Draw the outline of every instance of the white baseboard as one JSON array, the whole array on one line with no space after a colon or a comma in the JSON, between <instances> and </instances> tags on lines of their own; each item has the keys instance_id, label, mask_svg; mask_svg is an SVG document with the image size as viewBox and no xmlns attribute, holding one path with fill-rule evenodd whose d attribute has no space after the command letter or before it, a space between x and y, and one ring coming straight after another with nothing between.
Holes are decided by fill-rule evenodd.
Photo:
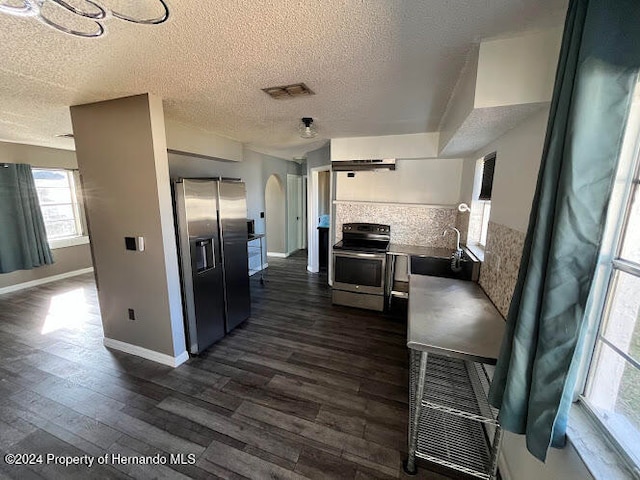
<instances>
[{"instance_id":1,"label":"white baseboard","mask_svg":"<svg viewBox=\"0 0 640 480\"><path fill-rule=\"evenodd\" d=\"M176 367L187 361L189 359L189 355L186 350L176 357L154 351L149 349L105 337L103 343L105 347L114 349L165 365L172 367Z\"/></svg>"},{"instance_id":2,"label":"white baseboard","mask_svg":"<svg viewBox=\"0 0 640 480\"><path fill-rule=\"evenodd\" d=\"M87 273L93 272L93 267L89 267L87 268L81 269L42 278L22 283L7 286L0 288L0 295L21 290L64 279L69 278Z\"/></svg>"},{"instance_id":3,"label":"white baseboard","mask_svg":"<svg viewBox=\"0 0 640 480\"><path fill-rule=\"evenodd\" d=\"M286 258L290 255L288 254L277 252L267 252L267 256L278 258Z\"/></svg>"}]
</instances>

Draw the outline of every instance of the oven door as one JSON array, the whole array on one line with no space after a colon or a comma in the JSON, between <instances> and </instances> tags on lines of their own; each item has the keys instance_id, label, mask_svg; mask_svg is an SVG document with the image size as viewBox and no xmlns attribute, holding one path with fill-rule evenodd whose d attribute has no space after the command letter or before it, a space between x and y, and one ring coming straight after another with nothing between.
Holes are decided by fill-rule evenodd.
<instances>
[{"instance_id":1,"label":"oven door","mask_svg":"<svg viewBox=\"0 0 640 480\"><path fill-rule=\"evenodd\" d=\"M334 267L333 271L334 277L333 288L335 289L354 292L384 295L386 259L386 253L370 253L338 250L334 250L333 255Z\"/></svg>"}]
</instances>

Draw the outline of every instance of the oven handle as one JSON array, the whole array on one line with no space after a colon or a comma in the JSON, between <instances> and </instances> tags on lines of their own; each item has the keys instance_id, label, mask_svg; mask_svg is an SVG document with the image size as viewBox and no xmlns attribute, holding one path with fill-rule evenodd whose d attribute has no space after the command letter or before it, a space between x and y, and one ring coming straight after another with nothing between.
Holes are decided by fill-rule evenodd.
<instances>
[{"instance_id":1,"label":"oven handle","mask_svg":"<svg viewBox=\"0 0 640 480\"><path fill-rule=\"evenodd\" d=\"M376 253L348 252L342 251L338 252L334 250L334 256L355 257L375 258L382 259L386 259L386 254L380 253Z\"/></svg>"}]
</instances>

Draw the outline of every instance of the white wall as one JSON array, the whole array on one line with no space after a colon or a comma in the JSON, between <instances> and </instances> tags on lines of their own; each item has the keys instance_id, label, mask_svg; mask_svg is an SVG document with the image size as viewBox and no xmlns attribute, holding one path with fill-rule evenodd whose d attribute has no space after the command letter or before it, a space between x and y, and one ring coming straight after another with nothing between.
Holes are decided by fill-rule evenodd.
<instances>
[{"instance_id":1,"label":"white wall","mask_svg":"<svg viewBox=\"0 0 640 480\"><path fill-rule=\"evenodd\" d=\"M79 270L83 270L92 267L92 262L89 244L53 249L54 264L28 270L21 270L0 275L0 288L8 287L19 284L38 280ZM53 168L76 169L77 165L75 152L44 147L0 142L0 162L17 163L27 163L34 167Z\"/></svg>"},{"instance_id":2,"label":"white wall","mask_svg":"<svg viewBox=\"0 0 640 480\"><path fill-rule=\"evenodd\" d=\"M533 115L516 127L489 144L464 161L460 199L469 204L471 200L476 160L491 152L497 152L491 207L491 221L522 232L526 232L541 159L549 110L546 108Z\"/></svg>"},{"instance_id":3,"label":"white wall","mask_svg":"<svg viewBox=\"0 0 640 480\"><path fill-rule=\"evenodd\" d=\"M474 108L481 108L532 103L549 102L552 96L555 72L562 35L562 29L554 29L510 38L481 42L479 53L475 99Z\"/></svg>"},{"instance_id":4,"label":"white wall","mask_svg":"<svg viewBox=\"0 0 640 480\"><path fill-rule=\"evenodd\" d=\"M562 34L561 29L556 28L512 37L482 41L477 50L471 53L455 87L440 125L440 157L464 157L518 125L536 111L548 105L552 96L555 73Z\"/></svg>"},{"instance_id":5,"label":"white wall","mask_svg":"<svg viewBox=\"0 0 640 480\"><path fill-rule=\"evenodd\" d=\"M430 159L408 160L397 160L396 171L382 170L356 172L354 178L349 178L346 172L338 172L336 184L336 200L351 201L368 201L396 203L410 203L444 205L456 204L459 198L463 164L463 159Z\"/></svg>"},{"instance_id":6,"label":"white wall","mask_svg":"<svg viewBox=\"0 0 640 480\"><path fill-rule=\"evenodd\" d=\"M426 133L369 137L335 138L331 140L331 149L330 153L332 161L341 160L368 159L399 158L409 159L420 158L433 158L438 156L438 149L439 133Z\"/></svg>"},{"instance_id":7,"label":"white wall","mask_svg":"<svg viewBox=\"0 0 640 480\"><path fill-rule=\"evenodd\" d=\"M452 93L446 110L440 123L439 149L443 150L470 114L474 107L478 64L478 48L476 47L469 55Z\"/></svg>"}]
</instances>

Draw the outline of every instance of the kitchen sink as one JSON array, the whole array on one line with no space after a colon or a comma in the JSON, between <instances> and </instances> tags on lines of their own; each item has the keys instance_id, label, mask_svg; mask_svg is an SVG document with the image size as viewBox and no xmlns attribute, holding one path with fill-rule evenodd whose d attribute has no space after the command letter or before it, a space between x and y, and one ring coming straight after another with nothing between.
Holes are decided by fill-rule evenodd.
<instances>
[{"instance_id":1,"label":"kitchen sink","mask_svg":"<svg viewBox=\"0 0 640 480\"><path fill-rule=\"evenodd\" d=\"M450 278L471 281L477 281L479 276L480 266L480 262L464 251L460 264L461 270L455 273L451 267L451 258L439 257L431 257L411 256L411 273L416 274Z\"/></svg>"}]
</instances>

